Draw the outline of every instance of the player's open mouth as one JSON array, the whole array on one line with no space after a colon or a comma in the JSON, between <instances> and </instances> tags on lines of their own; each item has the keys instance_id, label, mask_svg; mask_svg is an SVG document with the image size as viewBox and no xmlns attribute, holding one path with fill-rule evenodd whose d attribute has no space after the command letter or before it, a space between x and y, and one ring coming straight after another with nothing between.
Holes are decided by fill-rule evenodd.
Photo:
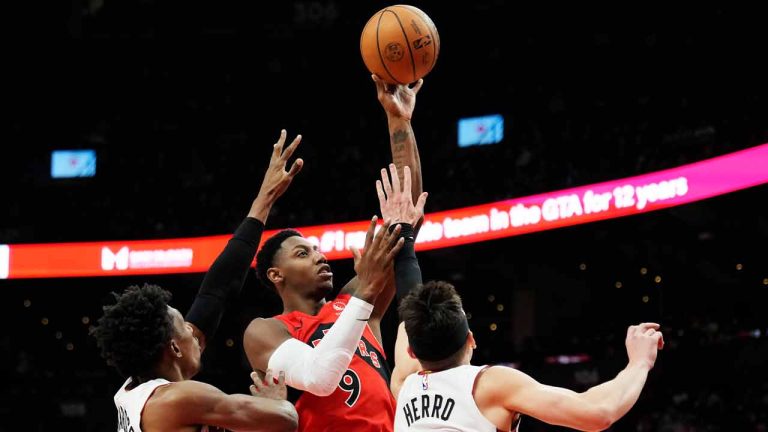
<instances>
[{"instance_id":1,"label":"player's open mouth","mask_svg":"<svg viewBox=\"0 0 768 432\"><path fill-rule=\"evenodd\" d=\"M330 266L326 264L326 265L321 266L320 270L318 271L318 275L326 277L331 277L334 275L333 274L330 270Z\"/></svg>"}]
</instances>

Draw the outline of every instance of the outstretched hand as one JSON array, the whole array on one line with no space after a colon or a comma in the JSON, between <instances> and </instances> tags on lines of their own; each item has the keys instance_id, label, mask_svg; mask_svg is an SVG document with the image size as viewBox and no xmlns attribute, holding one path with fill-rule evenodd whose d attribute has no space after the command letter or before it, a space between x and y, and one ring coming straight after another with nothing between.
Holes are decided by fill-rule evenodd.
<instances>
[{"instance_id":1,"label":"outstretched hand","mask_svg":"<svg viewBox=\"0 0 768 432\"><path fill-rule=\"evenodd\" d=\"M372 74L371 76L376 85L378 99L387 113L396 117L400 117L406 120L411 120L415 106L416 100L416 96L423 84L424 80L420 79L411 87L407 85L400 85L388 84L383 81L376 75Z\"/></svg>"},{"instance_id":2,"label":"outstretched hand","mask_svg":"<svg viewBox=\"0 0 768 432\"><path fill-rule=\"evenodd\" d=\"M663 349L664 345L663 333L660 331L660 325L656 323L642 323L638 325L628 327L626 341L625 341L630 364L640 364L646 366L650 369L654 366L657 356L659 350Z\"/></svg>"},{"instance_id":3,"label":"outstretched hand","mask_svg":"<svg viewBox=\"0 0 768 432\"><path fill-rule=\"evenodd\" d=\"M284 149L287 134L286 130L282 130L278 141L274 144L271 158L257 197L252 206L249 216L260 220L265 223L270 209L274 203L287 189L293 179L303 166L304 160L298 157L291 165L289 170L286 170L287 163L301 141L302 135L297 135L287 148Z\"/></svg>"},{"instance_id":4,"label":"outstretched hand","mask_svg":"<svg viewBox=\"0 0 768 432\"><path fill-rule=\"evenodd\" d=\"M385 287L391 276L395 257L404 244L404 239L399 238L400 225L396 225L394 229L390 230L391 221L385 221L382 227L375 234L377 217L373 216L366 235L364 250L362 252L354 247L349 248L354 258L354 268L360 283L353 295L371 303Z\"/></svg>"},{"instance_id":5,"label":"outstretched hand","mask_svg":"<svg viewBox=\"0 0 768 432\"><path fill-rule=\"evenodd\" d=\"M390 174L388 177L386 168L381 170L381 180L376 180L376 187L382 216L385 220L389 220L393 223L406 223L416 227L424 216L424 208L428 195L427 191L422 193L414 205L413 201L411 187L411 177L410 168L406 165L404 169L403 184L401 188L397 167L393 164L389 164L389 170Z\"/></svg>"}]
</instances>

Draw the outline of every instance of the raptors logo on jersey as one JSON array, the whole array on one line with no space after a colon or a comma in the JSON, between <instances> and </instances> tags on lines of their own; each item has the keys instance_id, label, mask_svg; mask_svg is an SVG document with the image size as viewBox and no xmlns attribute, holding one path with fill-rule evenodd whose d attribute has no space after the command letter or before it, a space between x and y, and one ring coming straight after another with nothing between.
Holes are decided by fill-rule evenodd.
<instances>
[{"instance_id":1,"label":"raptors logo on jersey","mask_svg":"<svg viewBox=\"0 0 768 432\"><path fill-rule=\"evenodd\" d=\"M393 431L395 402L389 390L390 373L383 350L370 329L366 327L350 364L334 392L327 397L320 397L303 391L294 402L299 415L299 431L306 431L388 431ZM298 312L294 312L274 317L284 323L293 337L314 347L318 344L333 325L349 299L350 295L344 294L325 304L315 316Z\"/></svg>"}]
</instances>

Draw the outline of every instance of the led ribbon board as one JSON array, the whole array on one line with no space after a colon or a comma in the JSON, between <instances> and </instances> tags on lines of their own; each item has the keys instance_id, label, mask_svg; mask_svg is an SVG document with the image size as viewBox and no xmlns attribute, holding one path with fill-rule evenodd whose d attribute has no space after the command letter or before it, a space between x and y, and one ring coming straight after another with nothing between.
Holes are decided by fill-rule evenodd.
<instances>
[{"instance_id":1,"label":"led ribbon board","mask_svg":"<svg viewBox=\"0 0 768 432\"><path fill-rule=\"evenodd\" d=\"M672 169L570 189L428 214L417 239L417 250L436 249L638 214L689 203L763 184L768 182L768 143L760 146ZM144 241L113 241L78 243L0 245L0 278L47 278L205 272L223 248L230 236L221 235L207 237ZM350 258L349 246L362 247L368 221L297 228L330 259ZM274 234L276 229L264 232L263 240Z\"/></svg>"}]
</instances>

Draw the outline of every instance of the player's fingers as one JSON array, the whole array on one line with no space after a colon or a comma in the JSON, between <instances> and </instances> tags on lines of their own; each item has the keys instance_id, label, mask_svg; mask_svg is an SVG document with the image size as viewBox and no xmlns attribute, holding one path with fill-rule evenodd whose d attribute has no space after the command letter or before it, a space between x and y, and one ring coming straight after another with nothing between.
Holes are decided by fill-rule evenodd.
<instances>
[{"instance_id":1,"label":"player's fingers","mask_svg":"<svg viewBox=\"0 0 768 432\"><path fill-rule=\"evenodd\" d=\"M271 369L267 369L264 379L264 383L267 385L270 385L274 383L273 378L273 373Z\"/></svg>"},{"instance_id":2,"label":"player's fingers","mask_svg":"<svg viewBox=\"0 0 768 432\"><path fill-rule=\"evenodd\" d=\"M397 241L402 228L400 224L396 224L392 229L389 229L386 237L384 241L388 248L391 248Z\"/></svg>"},{"instance_id":3,"label":"player's fingers","mask_svg":"<svg viewBox=\"0 0 768 432\"><path fill-rule=\"evenodd\" d=\"M410 169L407 165L403 169L404 174L403 187L402 191L406 196L410 198L411 196L411 176Z\"/></svg>"},{"instance_id":4,"label":"player's fingers","mask_svg":"<svg viewBox=\"0 0 768 432\"><path fill-rule=\"evenodd\" d=\"M361 254L358 248L351 246L350 245L349 250L352 254L355 265L359 262L361 258Z\"/></svg>"},{"instance_id":5,"label":"player's fingers","mask_svg":"<svg viewBox=\"0 0 768 432\"><path fill-rule=\"evenodd\" d=\"M386 257L387 261L393 261L396 256L402 248L404 245L404 238L400 237L397 241L394 246L389 252Z\"/></svg>"},{"instance_id":6,"label":"player's fingers","mask_svg":"<svg viewBox=\"0 0 768 432\"><path fill-rule=\"evenodd\" d=\"M303 159L299 158L294 161L287 175L291 180L297 174L300 172L303 167L304 162Z\"/></svg>"},{"instance_id":7,"label":"player's fingers","mask_svg":"<svg viewBox=\"0 0 768 432\"><path fill-rule=\"evenodd\" d=\"M273 149L273 158L279 158L282 153L283 144L284 144L286 138L287 132L285 129L282 129L279 136L278 141L274 144Z\"/></svg>"},{"instance_id":8,"label":"player's fingers","mask_svg":"<svg viewBox=\"0 0 768 432\"><path fill-rule=\"evenodd\" d=\"M261 376L257 374L254 378L252 375L253 380L253 384L252 386L257 392L263 390L265 386L264 382Z\"/></svg>"},{"instance_id":9,"label":"player's fingers","mask_svg":"<svg viewBox=\"0 0 768 432\"><path fill-rule=\"evenodd\" d=\"M374 82L375 82L377 90L377 92L380 96L386 90L385 85L385 84L377 75L373 74L372 73L371 77Z\"/></svg>"},{"instance_id":10,"label":"player's fingers","mask_svg":"<svg viewBox=\"0 0 768 432\"><path fill-rule=\"evenodd\" d=\"M377 194L379 202L380 209L383 209L386 203L386 196L385 196L381 180L377 180L376 182L376 186Z\"/></svg>"},{"instance_id":11,"label":"player's fingers","mask_svg":"<svg viewBox=\"0 0 768 432\"><path fill-rule=\"evenodd\" d=\"M374 215L371 220L366 236L364 246L364 250L368 250L373 241L375 229L376 227L376 223L378 219L376 215Z\"/></svg>"},{"instance_id":12,"label":"player's fingers","mask_svg":"<svg viewBox=\"0 0 768 432\"><path fill-rule=\"evenodd\" d=\"M385 168L381 168L381 175L382 183L387 199L390 199L392 195L392 189L389 177Z\"/></svg>"},{"instance_id":13,"label":"player's fingers","mask_svg":"<svg viewBox=\"0 0 768 432\"><path fill-rule=\"evenodd\" d=\"M645 323L642 323L637 326L644 332L647 329L651 328L655 330L658 330L661 326L657 323L649 322Z\"/></svg>"},{"instance_id":14,"label":"player's fingers","mask_svg":"<svg viewBox=\"0 0 768 432\"><path fill-rule=\"evenodd\" d=\"M634 333L636 326L629 326L627 330L627 338L628 338Z\"/></svg>"},{"instance_id":15,"label":"player's fingers","mask_svg":"<svg viewBox=\"0 0 768 432\"><path fill-rule=\"evenodd\" d=\"M385 220L383 224L375 236L372 245L373 250L378 250L381 244L383 239L388 237L390 235L389 230L391 224L391 220Z\"/></svg>"},{"instance_id":16,"label":"player's fingers","mask_svg":"<svg viewBox=\"0 0 768 432\"><path fill-rule=\"evenodd\" d=\"M291 143L285 150L282 154L283 159L287 161L292 155L302 140L302 135L298 134Z\"/></svg>"},{"instance_id":17,"label":"player's fingers","mask_svg":"<svg viewBox=\"0 0 768 432\"><path fill-rule=\"evenodd\" d=\"M423 79L419 79L416 83L412 88L414 95L417 94L423 85L424 81Z\"/></svg>"},{"instance_id":18,"label":"player's fingers","mask_svg":"<svg viewBox=\"0 0 768 432\"><path fill-rule=\"evenodd\" d=\"M415 206L415 210L420 214L423 214L424 212L425 205L428 197L428 193L427 192L423 192L418 198L417 202Z\"/></svg>"},{"instance_id":19,"label":"player's fingers","mask_svg":"<svg viewBox=\"0 0 768 432\"><path fill-rule=\"evenodd\" d=\"M398 175L398 171L396 166L393 162L389 166L391 180L392 182L392 190L395 192L393 193L397 193L401 192L400 181Z\"/></svg>"}]
</instances>

